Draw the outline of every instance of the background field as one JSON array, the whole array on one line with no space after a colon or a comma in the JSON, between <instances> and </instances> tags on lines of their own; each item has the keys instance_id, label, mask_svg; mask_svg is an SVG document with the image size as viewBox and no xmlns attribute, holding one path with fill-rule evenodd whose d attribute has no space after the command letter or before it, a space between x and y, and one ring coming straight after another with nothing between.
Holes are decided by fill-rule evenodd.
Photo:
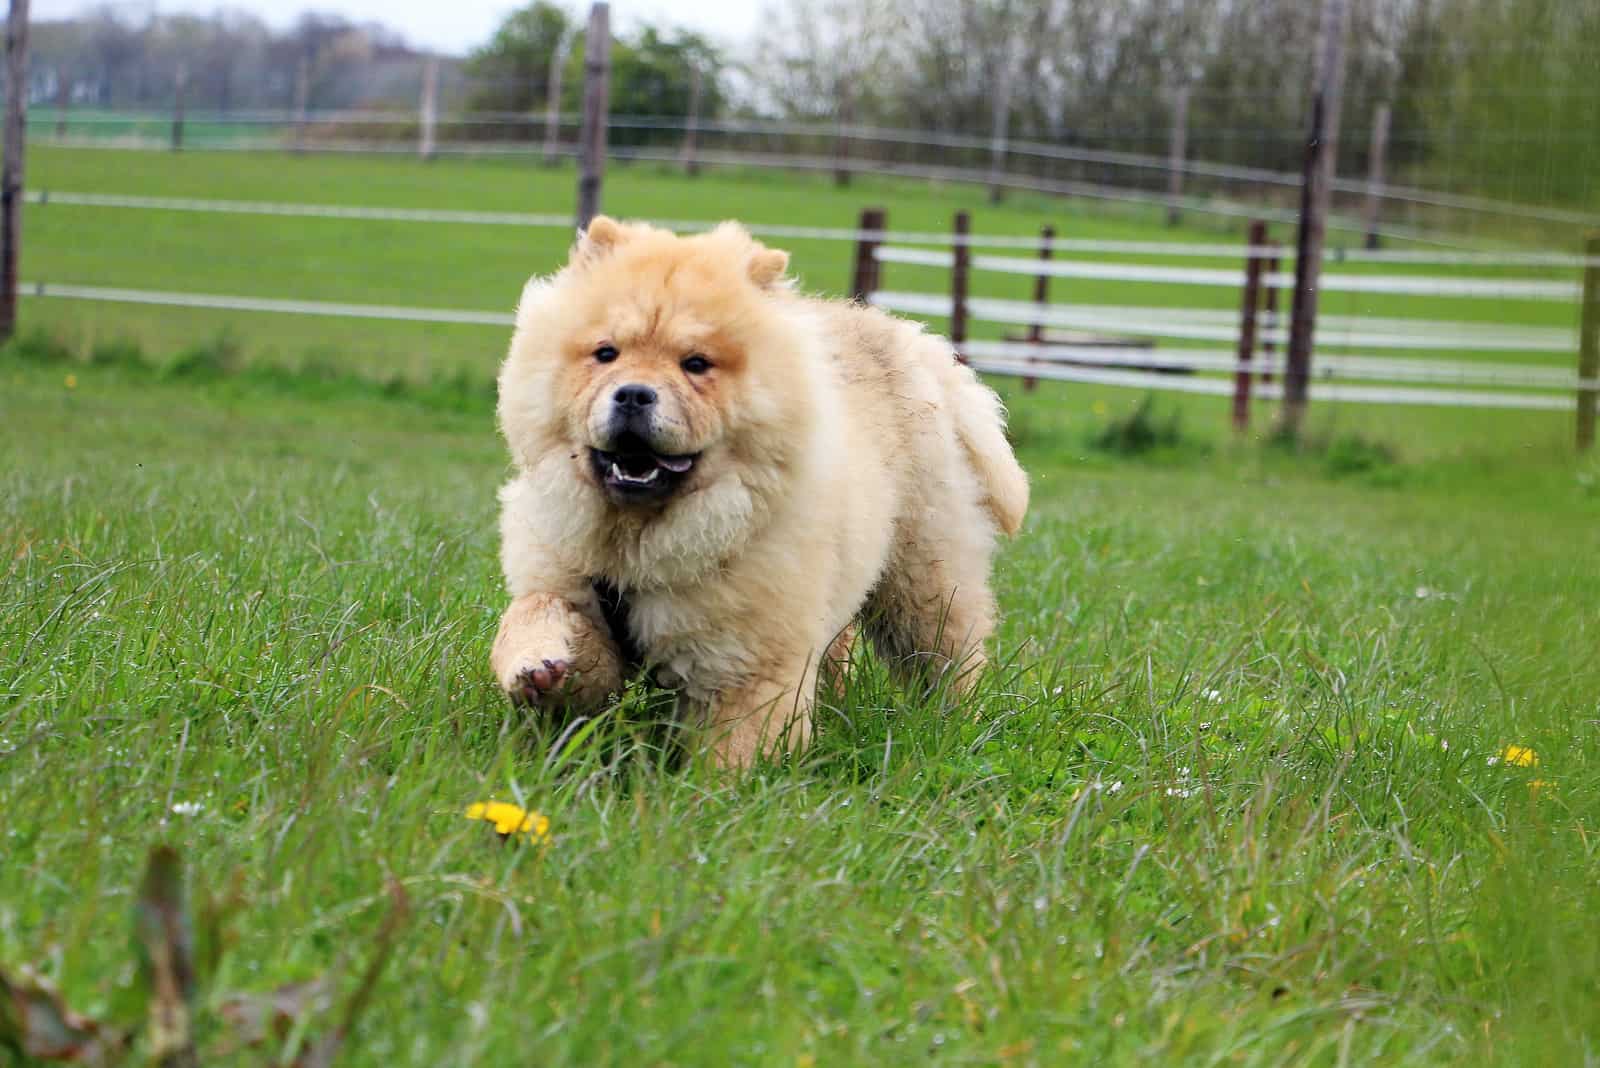
<instances>
[{"instance_id":1,"label":"background field","mask_svg":"<svg viewBox=\"0 0 1600 1068\"><path fill-rule=\"evenodd\" d=\"M204 893L242 892L216 993L330 974L350 989L380 922L386 875L405 885L413 912L351 1051L351 1063L1056 1063L1153 1057L1202 1063L1581 1063L1596 1056L1600 902L1597 632L1600 464L1571 457L1569 415L1316 407L1305 450L1226 440L1221 404L1185 398L1178 440L1136 457L1092 443L1140 401L1112 389L1005 387L1037 505L1000 565L1000 663L965 716L892 690L868 658L805 758L734 783L663 755L658 703L641 692L576 742L506 709L484 667L499 602L492 491L506 471L488 387L505 332L28 301L22 342L0 354L0 804L0 962L37 964L87 1011L126 1012L129 898L149 844L179 843ZM28 210L25 277L56 282L508 311L524 276L559 261L563 232L44 207ZM570 204L570 175L521 165L55 151L34 157L34 188L540 212ZM609 183L607 208L626 215L849 225L862 203L885 199L896 227L943 230L956 205L974 209L982 232L1171 237L1152 220L1024 199L992 209L966 191L708 175L698 181L622 167ZM461 810L487 796L524 801L552 818L548 847L504 846ZM789 242L808 287L837 291L847 278L848 244ZM1428 301L1360 301L1325 311L1467 317ZM1163 287L1082 287L1096 301L1161 304ZM1494 319L1561 324L1555 306L1490 306ZM1510 744L1534 748L1538 766L1508 766Z\"/></svg>"}]
</instances>

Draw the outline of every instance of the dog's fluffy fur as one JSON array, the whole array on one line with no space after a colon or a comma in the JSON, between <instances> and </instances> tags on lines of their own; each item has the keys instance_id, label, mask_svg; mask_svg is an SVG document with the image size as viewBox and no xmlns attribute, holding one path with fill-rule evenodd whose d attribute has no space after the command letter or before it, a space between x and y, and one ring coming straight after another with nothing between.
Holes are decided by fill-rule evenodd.
<instances>
[{"instance_id":1,"label":"dog's fluffy fur","mask_svg":"<svg viewBox=\"0 0 1600 1068\"><path fill-rule=\"evenodd\" d=\"M718 762L742 767L764 752L806 743L819 665L846 660L859 624L894 671L915 684L949 671L958 689L971 684L996 615L988 581L996 534L1016 532L1027 508L1028 484L1003 434L1003 407L941 339L870 307L798 296L784 278L788 254L763 247L734 223L691 238L598 216L579 240L564 270L527 284L499 384L499 417L517 472L501 493L502 564L511 597L490 660L500 686L520 701L594 707L621 687L628 667L623 649L634 649L701 727ZM641 386L655 392L644 419L617 390ZM615 592L627 603L626 634L611 633L617 617L601 599ZM634 465L610 466L614 448L643 449Z\"/></svg>"}]
</instances>

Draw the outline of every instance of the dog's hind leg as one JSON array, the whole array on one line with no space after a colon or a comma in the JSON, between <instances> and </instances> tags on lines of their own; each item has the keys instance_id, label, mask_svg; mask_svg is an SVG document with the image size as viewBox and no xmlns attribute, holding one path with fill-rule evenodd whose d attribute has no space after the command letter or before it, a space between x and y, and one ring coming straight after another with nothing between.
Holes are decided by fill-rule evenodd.
<instances>
[{"instance_id":1,"label":"dog's hind leg","mask_svg":"<svg viewBox=\"0 0 1600 1068\"><path fill-rule=\"evenodd\" d=\"M815 658L796 657L742 685L719 694L706 712L705 727L712 760L725 768L747 768L761 755L775 755L784 751L799 752L809 743L812 731L812 698L817 684L818 666Z\"/></svg>"},{"instance_id":2,"label":"dog's hind leg","mask_svg":"<svg viewBox=\"0 0 1600 1068\"><path fill-rule=\"evenodd\" d=\"M945 682L958 693L967 693L986 664L984 644L994 630L996 610L988 579L992 542L984 538L961 539L949 533L962 527L959 522L935 534L931 527L922 535L902 538L883 577L869 599L863 619L874 648L898 682L917 692L927 692Z\"/></svg>"}]
</instances>

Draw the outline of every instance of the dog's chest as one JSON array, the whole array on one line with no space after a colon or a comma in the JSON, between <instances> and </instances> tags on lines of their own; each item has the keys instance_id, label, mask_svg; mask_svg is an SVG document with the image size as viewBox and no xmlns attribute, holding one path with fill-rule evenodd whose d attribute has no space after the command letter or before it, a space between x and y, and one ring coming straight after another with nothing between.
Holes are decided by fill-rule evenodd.
<instances>
[{"instance_id":1,"label":"dog's chest","mask_svg":"<svg viewBox=\"0 0 1600 1068\"><path fill-rule=\"evenodd\" d=\"M660 592L631 592L624 597L608 586L597 585L614 636L630 663L648 665L656 681L665 687L683 690L696 699L705 699L744 677L752 668L752 657L739 634L710 625L703 607L682 596Z\"/></svg>"}]
</instances>

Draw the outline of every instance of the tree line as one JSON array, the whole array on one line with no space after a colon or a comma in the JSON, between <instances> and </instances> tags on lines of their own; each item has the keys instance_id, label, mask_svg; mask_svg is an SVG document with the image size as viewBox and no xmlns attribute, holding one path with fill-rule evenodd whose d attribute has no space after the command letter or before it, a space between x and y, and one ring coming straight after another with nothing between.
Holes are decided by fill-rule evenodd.
<instances>
[{"instance_id":1,"label":"tree line","mask_svg":"<svg viewBox=\"0 0 1600 1068\"><path fill-rule=\"evenodd\" d=\"M636 25L616 36L612 57L612 113L682 119L694 108L702 118L758 116L823 123L926 129L987 137L1000 127L1011 139L1162 155L1179 91L1187 93L1190 158L1290 171L1300 163L1320 5L1310 0L784 0L768 4L754 39L722 47L703 36L663 25ZM1600 0L1352 0L1340 148L1340 172L1360 175L1367 165L1369 124L1379 104L1391 107L1390 168L1400 178L1521 200L1597 205L1600 195ZM79 18L36 23L33 96L81 106L160 107L171 103L180 66L186 72L189 107L222 111L291 107L300 92L311 109L414 108L421 78L422 53L385 27L309 13L281 32L248 15L156 15L134 24L110 8ZM536 118L556 92L561 111L576 111L581 91L583 11L544 0L511 12L489 40L465 57L444 59L444 110L452 116L529 116L526 125L484 123L478 136L538 136ZM634 132L621 139L675 136Z\"/></svg>"}]
</instances>

